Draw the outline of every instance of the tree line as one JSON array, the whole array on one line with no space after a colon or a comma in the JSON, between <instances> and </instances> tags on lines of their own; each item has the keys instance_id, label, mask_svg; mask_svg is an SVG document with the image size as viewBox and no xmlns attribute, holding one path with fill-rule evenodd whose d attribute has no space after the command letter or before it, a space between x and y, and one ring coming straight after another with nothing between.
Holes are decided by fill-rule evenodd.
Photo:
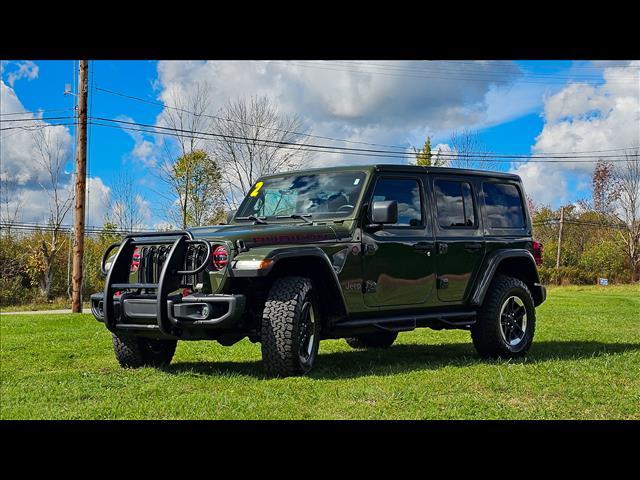
<instances>
[{"instance_id":1,"label":"tree line","mask_svg":"<svg viewBox=\"0 0 640 480\"><path fill-rule=\"evenodd\" d=\"M283 114L267 96L228 100L215 115L210 115L210 90L206 84L198 84L188 95L172 90L159 122L175 132L174 141L161 142L159 159L144 171L156 177L158 185L155 210L163 213L169 227L182 228L221 223L261 175L305 167L312 153L301 147L310 134L300 116ZM529 201L536 238L544 243L545 264L540 270L545 282L593 283L601 275L616 281L637 280L640 275L640 161L636 150L620 166L598 161L592 176L593 197L565 207L565 220L560 267L555 267L559 210ZM21 205L12 182L6 174L0 175L0 222L2 226L0 262L0 304L24 303L39 299L48 300L68 294L68 254L73 240L64 228L72 202L72 190L62 180L67 160L64 147L46 128L34 129L35 163L40 169L38 180L48 207L46 228L18 231L11 226L20 222ZM145 228L145 209L148 202L141 193L131 169L123 169L112 182L102 231L87 237L84 258L86 273L83 289L84 298L102 288L98 262L106 246L120 238L120 234ZM414 150L416 164L468 168L492 169L494 165L477 133L464 130L451 134L448 152L433 151L428 136L422 148ZM198 132L210 132L216 136L203 138Z\"/></svg>"}]
</instances>

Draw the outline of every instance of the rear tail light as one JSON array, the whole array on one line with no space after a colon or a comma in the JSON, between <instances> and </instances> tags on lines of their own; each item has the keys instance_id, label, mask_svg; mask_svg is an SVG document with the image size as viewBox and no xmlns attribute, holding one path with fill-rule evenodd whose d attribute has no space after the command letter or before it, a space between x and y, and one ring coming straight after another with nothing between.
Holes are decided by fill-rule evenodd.
<instances>
[{"instance_id":1,"label":"rear tail light","mask_svg":"<svg viewBox=\"0 0 640 480\"><path fill-rule=\"evenodd\" d=\"M213 251L212 256L211 263L214 269L221 270L227 266L228 262L228 249L224 246L221 245L216 247Z\"/></svg>"},{"instance_id":2,"label":"rear tail light","mask_svg":"<svg viewBox=\"0 0 640 480\"><path fill-rule=\"evenodd\" d=\"M533 241L533 254L536 265L540 266L543 262L543 247L542 243L535 241Z\"/></svg>"},{"instance_id":3,"label":"rear tail light","mask_svg":"<svg viewBox=\"0 0 640 480\"><path fill-rule=\"evenodd\" d=\"M130 267L130 272L133 273L137 272L139 268L140 262L140 251L139 247L135 247L132 260Z\"/></svg>"}]
</instances>

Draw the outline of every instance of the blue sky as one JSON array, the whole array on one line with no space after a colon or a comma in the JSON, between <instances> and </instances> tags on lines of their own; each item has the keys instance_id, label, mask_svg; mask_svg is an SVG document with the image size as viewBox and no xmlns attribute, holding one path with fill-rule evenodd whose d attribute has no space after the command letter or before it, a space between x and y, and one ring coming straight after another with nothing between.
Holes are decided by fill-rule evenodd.
<instances>
[{"instance_id":1,"label":"blue sky","mask_svg":"<svg viewBox=\"0 0 640 480\"><path fill-rule=\"evenodd\" d=\"M414 62L390 62L336 63L320 68L309 62L219 62L96 61L91 63L92 87L100 87L157 102L166 101L166 93L171 86L187 90L196 81L212 82L211 91L215 107L236 96L259 94L273 97L283 112L300 114L314 134L378 143L420 146L426 134L431 135L433 145L446 145L453 130L468 128L478 131L483 148L494 153L527 154L538 151L577 151L625 147L639 144L638 112L640 81L634 82L640 66L636 63L622 70L604 62L534 61L494 62L479 74L472 62L440 66L437 75L454 78L414 78L422 65ZM151 148L156 148L154 135L133 136L122 129L93 126L90 130L89 175L101 181L100 187L106 191L124 169L134 174L149 210L146 225L153 226L165 221L161 205L154 201L162 186L151 180L149 165L137 157L141 141ZM13 94L24 110L71 108L75 98L63 95L65 84L74 84L76 61L34 61L29 75L16 75L23 62L2 62L3 115L18 104L8 100ZM527 189L537 201L557 206L589 195L588 167L575 165L549 167L550 177L545 179L539 166L503 163L495 168L522 174ZM141 123L156 124L164 108L108 94L91 88L91 114L108 118L129 118ZM17 135L3 141L3 167L11 178L11 165L26 162L12 157L19 148L7 144L18 139ZM315 157L314 165L350 162L363 159ZM96 208L88 223L100 226L104 210ZM615 111L621 100L631 100L631 110ZM623 81L617 81L615 75L626 75ZM72 139L75 131L68 129Z\"/></svg>"}]
</instances>

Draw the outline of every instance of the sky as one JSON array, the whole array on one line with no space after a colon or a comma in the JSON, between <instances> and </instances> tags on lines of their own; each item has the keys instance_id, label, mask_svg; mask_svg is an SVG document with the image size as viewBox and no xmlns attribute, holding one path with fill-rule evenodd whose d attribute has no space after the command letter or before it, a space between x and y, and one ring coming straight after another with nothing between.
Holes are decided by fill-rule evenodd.
<instances>
[{"instance_id":1,"label":"sky","mask_svg":"<svg viewBox=\"0 0 640 480\"><path fill-rule=\"evenodd\" d=\"M611 151L600 155L618 154L622 149L640 145L640 61L617 62L569 61L338 61L91 61L90 68L89 108L91 116L161 125L166 105L171 105L170 92L188 93L205 84L211 99L209 111L213 116L226 101L258 94L269 97L283 114L298 114L312 134L358 142L420 147L429 135L434 149L449 150L451 133L465 129L478 132L483 151L507 155L538 155L550 152ZM114 183L126 172L135 178L144 227L156 228L167 223L166 206L160 200L165 188L154 175L163 147L164 136L126 131L119 127L89 126L88 173L88 225L103 225ZM76 92L77 61L1 61L0 112L3 128L19 125L6 120L70 116L76 97L64 94L67 85ZM0 131L0 175L12 189L12 200L21 202L21 222L45 223L49 209L43 187L46 173L38 162L32 131L12 129ZM506 160L490 168L516 173L522 176L527 193L537 202L555 208L590 196L590 177L594 164L569 160L565 163L513 162ZM64 123L43 130L60 145L65 155L65 174L60 178L64 188L71 188L76 128L66 119L56 119L44 123ZM312 166L366 163L410 163L407 159L318 154L312 158ZM103 89L148 100L144 102L108 93ZM338 146L361 146L342 142L333 142ZM328 143L311 138L309 142ZM65 224L73 223L70 214Z\"/></svg>"}]
</instances>

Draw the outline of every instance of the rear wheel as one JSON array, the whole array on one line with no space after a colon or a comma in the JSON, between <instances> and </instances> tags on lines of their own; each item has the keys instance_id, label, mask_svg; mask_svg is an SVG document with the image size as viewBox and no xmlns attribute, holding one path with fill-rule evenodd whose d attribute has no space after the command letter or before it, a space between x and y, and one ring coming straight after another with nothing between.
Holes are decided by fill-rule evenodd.
<instances>
[{"instance_id":1,"label":"rear wheel","mask_svg":"<svg viewBox=\"0 0 640 480\"><path fill-rule=\"evenodd\" d=\"M284 277L278 279L273 283L264 306L261 328L261 344L263 363L266 373L272 376L287 376L304 374L310 371L315 362L319 345L320 323L319 310L310 279L300 277Z\"/></svg>"},{"instance_id":2,"label":"rear wheel","mask_svg":"<svg viewBox=\"0 0 640 480\"><path fill-rule=\"evenodd\" d=\"M120 365L124 368L138 368L146 366L161 367L168 366L174 355L177 344L177 340L169 340L153 339L130 335L113 333L112 336L115 355Z\"/></svg>"},{"instance_id":3,"label":"rear wheel","mask_svg":"<svg viewBox=\"0 0 640 480\"><path fill-rule=\"evenodd\" d=\"M356 349L379 348L387 348L391 346L398 336L398 332L382 331L371 333L363 334L351 337L345 339L349 346Z\"/></svg>"},{"instance_id":4,"label":"rear wheel","mask_svg":"<svg viewBox=\"0 0 640 480\"><path fill-rule=\"evenodd\" d=\"M517 278L499 275L492 281L478 317L477 321L472 327L471 331L473 343L477 351L482 357L495 358L513 358L525 355L531 346L535 330L535 309L532 296L526 284Z\"/></svg>"}]
</instances>

